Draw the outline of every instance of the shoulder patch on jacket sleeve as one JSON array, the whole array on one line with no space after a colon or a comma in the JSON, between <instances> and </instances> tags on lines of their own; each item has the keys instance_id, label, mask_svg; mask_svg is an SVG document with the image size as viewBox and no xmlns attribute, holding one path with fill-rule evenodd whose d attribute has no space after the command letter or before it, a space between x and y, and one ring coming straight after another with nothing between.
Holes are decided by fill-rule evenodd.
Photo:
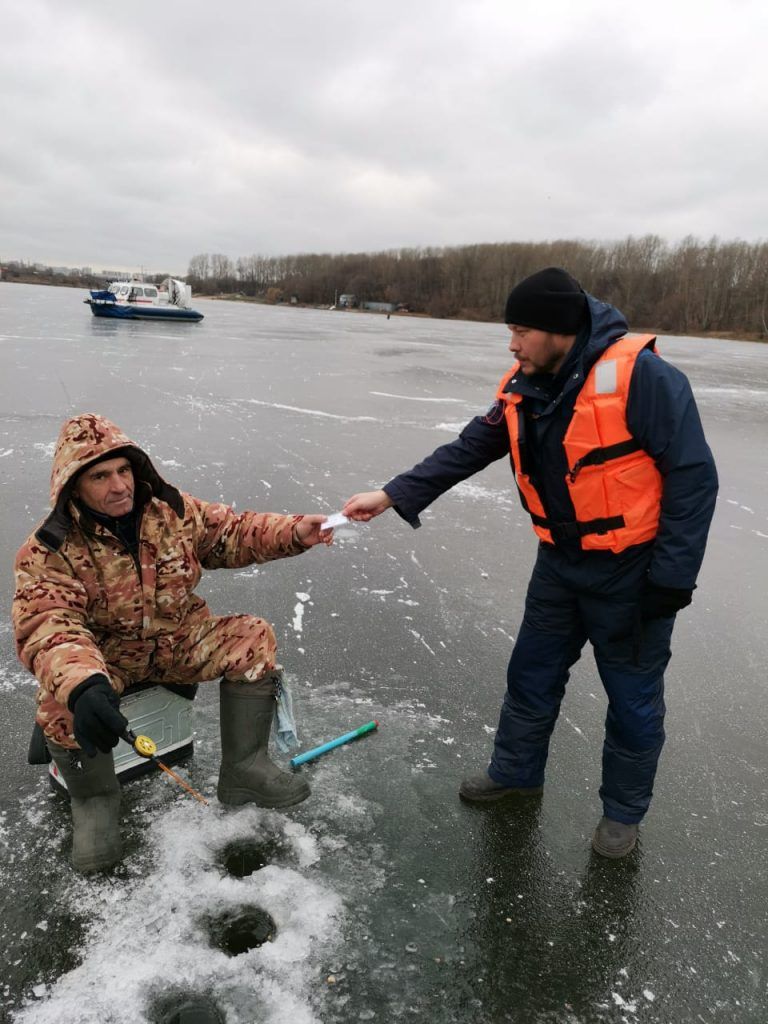
<instances>
[{"instance_id":1,"label":"shoulder patch on jacket sleeve","mask_svg":"<svg viewBox=\"0 0 768 1024\"><path fill-rule=\"evenodd\" d=\"M504 419L504 405L501 401L497 399L491 405L483 418L483 421L494 426L499 424Z\"/></svg>"}]
</instances>

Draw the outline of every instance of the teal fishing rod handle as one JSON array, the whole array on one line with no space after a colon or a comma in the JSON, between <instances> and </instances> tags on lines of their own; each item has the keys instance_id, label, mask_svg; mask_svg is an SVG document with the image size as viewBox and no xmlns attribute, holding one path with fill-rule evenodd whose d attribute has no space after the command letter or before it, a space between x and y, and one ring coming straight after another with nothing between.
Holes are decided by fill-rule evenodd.
<instances>
[{"instance_id":1,"label":"teal fishing rod handle","mask_svg":"<svg viewBox=\"0 0 768 1024\"><path fill-rule=\"evenodd\" d=\"M356 739L373 731L378 728L378 722L374 720L358 728L342 735L328 742L294 757L290 761L291 767L296 767L309 761L333 749Z\"/></svg>"}]
</instances>

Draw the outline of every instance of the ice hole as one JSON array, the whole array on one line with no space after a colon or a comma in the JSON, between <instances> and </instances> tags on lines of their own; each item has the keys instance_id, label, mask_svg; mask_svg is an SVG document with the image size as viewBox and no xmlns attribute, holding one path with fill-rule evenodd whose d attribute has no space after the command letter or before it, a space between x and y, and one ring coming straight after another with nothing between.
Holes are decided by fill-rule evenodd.
<instances>
[{"instance_id":1,"label":"ice hole","mask_svg":"<svg viewBox=\"0 0 768 1024\"><path fill-rule=\"evenodd\" d=\"M216 946L230 956L238 956L267 942L272 940L276 932L275 922L267 912L257 907L246 907L239 910L231 911L209 920L211 939Z\"/></svg>"},{"instance_id":2,"label":"ice hole","mask_svg":"<svg viewBox=\"0 0 768 1024\"><path fill-rule=\"evenodd\" d=\"M285 846L280 840L272 838L262 840L248 839L238 839L228 844L223 850L221 856L221 862L227 872L234 877L241 878L249 876L281 857L285 852Z\"/></svg>"},{"instance_id":3,"label":"ice hole","mask_svg":"<svg viewBox=\"0 0 768 1024\"><path fill-rule=\"evenodd\" d=\"M224 1019L213 1002L205 996L189 993L184 993L179 991L168 994L160 998L154 1003L149 1012L149 1020L154 1024L223 1024Z\"/></svg>"}]
</instances>

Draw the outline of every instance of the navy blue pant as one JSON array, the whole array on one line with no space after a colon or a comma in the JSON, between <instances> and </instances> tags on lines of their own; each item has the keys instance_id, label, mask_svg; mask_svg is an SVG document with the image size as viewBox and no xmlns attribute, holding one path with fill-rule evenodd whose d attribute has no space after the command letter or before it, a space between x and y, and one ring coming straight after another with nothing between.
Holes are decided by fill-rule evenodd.
<instances>
[{"instance_id":1,"label":"navy blue pant","mask_svg":"<svg viewBox=\"0 0 768 1024\"><path fill-rule=\"evenodd\" d=\"M606 817L626 823L640 822L650 803L658 760L664 741L664 671L669 660L674 617L646 621L638 631L638 600L651 556L650 545L633 548L619 555L600 552L566 554L550 545L541 544L528 590L523 621L509 662L507 692L503 703L489 774L499 784L524 787L542 785L550 740L572 666L578 659L586 641L592 644L599 673L608 698L600 795Z\"/></svg>"}]
</instances>

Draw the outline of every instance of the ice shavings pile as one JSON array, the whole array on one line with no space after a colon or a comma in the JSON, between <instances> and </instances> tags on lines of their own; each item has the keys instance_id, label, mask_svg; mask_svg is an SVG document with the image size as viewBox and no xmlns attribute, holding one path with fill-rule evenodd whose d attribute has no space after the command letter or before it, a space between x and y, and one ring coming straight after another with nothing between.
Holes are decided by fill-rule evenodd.
<instances>
[{"instance_id":1,"label":"ice shavings pile","mask_svg":"<svg viewBox=\"0 0 768 1024\"><path fill-rule=\"evenodd\" d=\"M208 993L231 1020L257 1020L272 1024L290 1020L295 1024L320 1024L310 997L318 985L318 959L328 953L338 932L342 901L311 869L321 854L317 842L303 826L274 812L247 807L232 815L213 805L204 807L181 801L147 825L145 852L129 862L130 880L73 879L69 900L87 911L91 919L81 965L58 980L46 993L45 986L34 986L35 999L13 1017L18 1024L90 1024L97 1019L122 1024L146 1019L153 1000L172 988ZM250 905L270 913L276 925L274 940L232 958L212 945L205 918ZM230 841L262 836L279 840L290 853L243 879L229 876L220 863L221 850Z\"/></svg>"}]
</instances>

